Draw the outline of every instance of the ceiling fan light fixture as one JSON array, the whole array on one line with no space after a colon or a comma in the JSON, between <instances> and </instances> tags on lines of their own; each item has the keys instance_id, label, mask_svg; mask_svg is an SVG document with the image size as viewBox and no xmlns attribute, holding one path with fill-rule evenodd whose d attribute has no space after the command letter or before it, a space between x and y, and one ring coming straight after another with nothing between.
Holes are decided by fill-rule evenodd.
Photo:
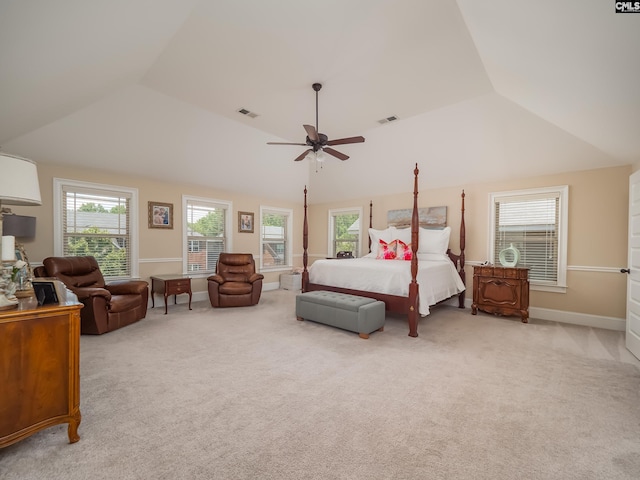
<instances>
[{"instance_id":1,"label":"ceiling fan light fixture","mask_svg":"<svg viewBox=\"0 0 640 480\"><path fill-rule=\"evenodd\" d=\"M313 88L316 94L316 126L305 124L303 126L307 134L305 143L275 142L266 142L270 145L292 145L310 147L310 149L304 152L293 160L298 161L308 158L316 161L316 172L317 170L317 164L324 161L327 154L337 158L343 161L350 157L332 148L333 146L346 144L361 143L365 141L364 137L360 136L351 137L329 140L326 134L318 132L318 92L323 86L319 83L314 83Z\"/></svg>"}]
</instances>

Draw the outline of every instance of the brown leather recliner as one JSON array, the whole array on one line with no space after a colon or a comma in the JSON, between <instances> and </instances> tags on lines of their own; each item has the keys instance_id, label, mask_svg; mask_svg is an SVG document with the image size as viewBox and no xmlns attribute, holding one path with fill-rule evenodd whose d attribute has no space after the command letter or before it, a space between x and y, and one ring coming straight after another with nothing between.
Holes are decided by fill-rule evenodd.
<instances>
[{"instance_id":1,"label":"brown leather recliner","mask_svg":"<svg viewBox=\"0 0 640 480\"><path fill-rule=\"evenodd\" d=\"M106 284L95 257L89 256L80 256L78 257L49 257L43 260L43 267L38 267L34 272L37 277L54 277L63 282L67 288L73 292L84 305L81 311L81 334L101 334L115 330L138 321L146 316L148 299L148 282L133 280L116 281Z\"/></svg>"},{"instance_id":2,"label":"brown leather recliner","mask_svg":"<svg viewBox=\"0 0 640 480\"><path fill-rule=\"evenodd\" d=\"M208 277L208 288L209 296L212 307L231 307L256 305L259 301L261 295L263 275L256 273L255 264L252 254L232 253L221 253L216 268L216 274Z\"/></svg>"}]
</instances>

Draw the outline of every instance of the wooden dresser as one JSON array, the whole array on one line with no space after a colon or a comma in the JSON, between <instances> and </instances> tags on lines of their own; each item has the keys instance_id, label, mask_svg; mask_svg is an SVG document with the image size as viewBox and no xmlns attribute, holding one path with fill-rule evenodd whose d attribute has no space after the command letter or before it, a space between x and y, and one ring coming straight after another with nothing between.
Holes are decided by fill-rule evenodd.
<instances>
[{"instance_id":1,"label":"wooden dresser","mask_svg":"<svg viewBox=\"0 0 640 480\"><path fill-rule=\"evenodd\" d=\"M73 299L60 304L39 307L34 297L20 299L18 307L0 311L0 448L10 445L43 429L57 424L68 423L69 443L77 442L79 438L77 431L81 420L80 405L79 370L80 312L82 304Z\"/></svg>"},{"instance_id":2,"label":"wooden dresser","mask_svg":"<svg viewBox=\"0 0 640 480\"><path fill-rule=\"evenodd\" d=\"M472 314L476 315L478 310L501 315L520 315L523 323L527 323L529 315L529 285L527 268L484 266L474 266Z\"/></svg>"}]
</instances>

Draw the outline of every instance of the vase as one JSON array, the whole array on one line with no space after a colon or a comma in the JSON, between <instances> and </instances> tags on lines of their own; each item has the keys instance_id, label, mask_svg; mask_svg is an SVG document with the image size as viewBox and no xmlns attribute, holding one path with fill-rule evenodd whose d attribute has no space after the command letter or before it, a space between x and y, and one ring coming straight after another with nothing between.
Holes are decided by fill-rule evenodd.
<instances>
[{"instance_id":1,"label":"vase","mask_svg":"<svg viewBox=\"0 0 640 480\"><path fill-rule=\"evenodd\" d=\"M501 265L505 267L515 267L518 262L520 257L520 253L518 249L513 246L511 243L510 246L502 250L499 254L499 260Z\"/></svg>"}]
</instances>

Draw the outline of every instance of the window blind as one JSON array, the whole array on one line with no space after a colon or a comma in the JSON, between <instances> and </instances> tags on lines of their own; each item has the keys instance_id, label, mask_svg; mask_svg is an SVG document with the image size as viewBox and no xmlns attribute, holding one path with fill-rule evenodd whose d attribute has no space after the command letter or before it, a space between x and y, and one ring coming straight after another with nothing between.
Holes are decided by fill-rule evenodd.
<instances>
[{"instance_id":1,"label":"window blind","mask_svg":"<svg viewBox=\"0 0 640 480\"><path fill-rule=\"evenodd\" d=\"M288 246L288 233L287 229L289 217L288 213L284 212L271 211L263 210L262 215L261 233L262 255L262 267L268 267L286 266L289 257Z\"/></svg>"},{"instance_id":2,"label":"window blind","mask_svg":"<svg viewBox=\"0 0 640 480\"><path fill-rule=\"evenodd\" d=\"M499 255L502 250L512 245L520 251L520 257L517 266L529 268L529 278L540 283L556 284L558 280L559 246L560 195L555 193L550 195L533 195L529 197L501 198L495 202L494 249L494 264L499 265Z\"/></svg>"},{"instance_id":3,"label":"window blind","mask_svg":"<svg viewBox=\"0 0 640 480\"><path fill-rule=\"evenodd\" d=\"M220 254L225 251L226 243L226 218L228 214L228 205L202 202L193 200L187 200L186 204L187 246L187 270L191 272L214 273Z\"/></svg>"},{"instance_id":4,"label":"window blind","mask_svg":"<svg viewBox=\"0 0 640 480\"><path fill-rule=\"evenodd\" d=\"M132 269L131 261L131 194L126 192L109 191L65 185L62 190L62 255L67 256L77 256L90 255L95 257L104 276L109 278L130 277Z\"/></svg>"}]
</instances>

